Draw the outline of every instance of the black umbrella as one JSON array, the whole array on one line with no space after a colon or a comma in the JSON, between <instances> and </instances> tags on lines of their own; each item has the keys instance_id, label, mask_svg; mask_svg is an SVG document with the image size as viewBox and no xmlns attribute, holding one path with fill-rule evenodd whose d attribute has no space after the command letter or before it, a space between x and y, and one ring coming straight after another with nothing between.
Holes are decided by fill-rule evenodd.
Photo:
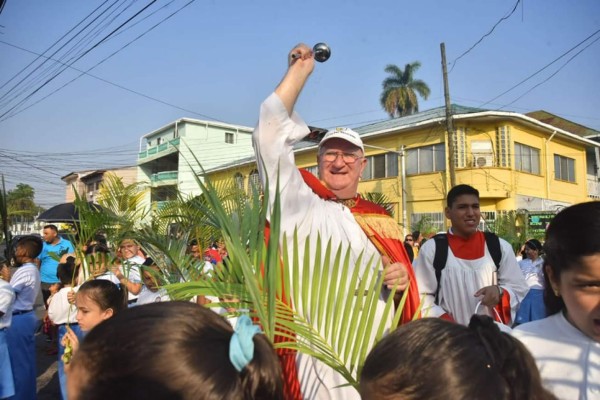
<instances>
[{"instance_id":1,"label":"black umbrella","mask_svg":"<svg viewBox=\"0 0 600 400\"><path fill-rule=\"evenodd\" d=\"M77 208L73 202L64 203L54 206L40 214L37 218L37 220L43 221L51 223L61 223L79 222L79 214ZM92 202L88 202L88 205L93 209L99 211L104 209L98 204Z\"/></svg>"}]
</instances>

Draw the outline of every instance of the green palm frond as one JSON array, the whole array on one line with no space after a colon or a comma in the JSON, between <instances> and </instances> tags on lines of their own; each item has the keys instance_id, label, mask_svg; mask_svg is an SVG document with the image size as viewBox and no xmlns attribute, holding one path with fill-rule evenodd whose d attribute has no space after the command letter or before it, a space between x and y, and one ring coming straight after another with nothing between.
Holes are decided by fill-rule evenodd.
<instances>
[{"instance_id":1,"label":"green palm frond","mask_svg":"<svg viewBox=\"0 0 600 400\"><path fill-rule=\"evenodd\" d=\"M196 294L210 295L222 298L227 294L233 294L239 301L235 306L245 309L260 323L265 333L274 343L275 347L293 349L316 358L337 371L352 385L357 386L360 369L369 350L383 334L398 322L401 313L394 310L393 301L394 292L389 293L384 307L379 300L384 277L379 267L369 260L363 268L360 258L354 266L350 264L350 250L342 254L339 243L323 242L321 238L308 238L301 244L295 231L292 249L288 248L286 238L280 248L278 241L270 239L266 245L264 227L266 219L267 190L263 199L255 195L247 199L234 216L224 206L211 183L198 178L198 183L206 199L205 212L220 229L229 254L226 265L217 266L217 280L202 278L197 281L170 285L166 288L175 299ZM281 213L278 194L274 199L269 222L271 238L279 237ZM317 253L312 258L309 253L312 243ZM289 339L285 341L275 341L276 335ZM212 305L232 306L222 302ZM304 263L299 263L301 252Z\"/></svg>"},{"instance_id":2,"label":"green palm frond","mask_svg":"<svg viewBox=\"0 0 600 400\"><path fill-rule=\"evenodd\" d=\"M257 186L250 196L225 184L215 187L205 176L199 162L195 159L187 162L194 171L202 195L191 198L178 198L164 209L154 213L152 222L142 223L136 230L136 237L172 283L165 287L173 299L189 299L197 295L213 296L220 299L209 307L232 307L238 310L235 314L246 312L256 319L276 348L293 349L318 359L338 372L352 385L356 387L362 366L369 350L387 331L394 329L400 318L402 306L396 311L393 303L394 291L388 292L385 301L380 301L384 275L380 265L371 260L357 260L355 264L350 262L350 249L343 251L342 243L334 243L325 238L301 238L294 231L292 240L282 239L280 200L277 194L269 207L268 190L262 194ZM225 243L228 253L227 262L216 265L210 275L205 273L204 265L193 260L185 251L190 238L202 231L201 224L214 230ZM107 185L101 205L119 211L112 221L95 220L85 212L83 220L90 232L101 226L116 224L115 235L127 226L133 227L136 220L129 219L139 215L130 210L128 198L138 192L129 193L128 188ZM176 235L165 234L167 225L182 224ZM227 296L233 296L238 302L228 304L225 300ZM312 255L308 250L312 248L316 252ZM192 168L193 160L199 167Z\"/></svg>"},{"instance_id":3,"label":"green palm frond","mask_svg":"<svg viewBox=\"0 0 600 400\"><path fill-rule=\"evenodd\" d=\"M146 184L138 182L127 185L124 184L121 178L111 174L107 174L98 192L97 201L102 207L112 213L119 222L119 226L115 227L116 232L125 232L130 231L141 224L141 221L146 220L149 210L143 206L143 200L146 195L148 189Z\"/></svg>"},{"instance_id":4,"label":"green palm frond","mask_svg":"<svg viewBox=\"0 0 600 400\"><path fill-rule=\"evenodd\" d=\"M390 216L394 217L394 207L389 198L384 194L380 192L368 192L364 193L361 193L361 196L367 200L376 204L384 208Z\"/></svg>"}]
</instances>

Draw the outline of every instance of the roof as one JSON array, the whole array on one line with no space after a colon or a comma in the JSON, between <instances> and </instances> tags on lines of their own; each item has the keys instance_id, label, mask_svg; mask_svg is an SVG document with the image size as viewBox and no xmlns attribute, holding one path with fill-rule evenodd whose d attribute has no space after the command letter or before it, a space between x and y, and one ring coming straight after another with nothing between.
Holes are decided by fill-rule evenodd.
<instances>
[{"instance_id":1,"label":"roof","mask_svg":"<svg viewBox=\"0 0 600 400\"><path fill-rule=\"evenodd\" d=\"M72 176L76 178L78 177L81 181L85 178L89 178L94 175L105 173L103 172L118 170L132 168L137 168L137 166L126 165L128 166L113 167L109 168L92 170L76 171L71 172L60 178L64 181L68 178Z\"/></svg>"},{"instance_id":2,"label":"roof","mask_svg":"<svg viewBox=\"0 0 600 400\"><path fill-rule=\"evenodd\" d=\"M217 127L250 133L254 129L251 127L238 125L217 121L200 120L189 118L182 118L175 121L169 123L142 136L142 138L147 138L163 132L164 131L172 127L174 127L178 124L185 123L200 125L212 126Z\"/></svg>"},{"instance_id":3,"label":"roof","mask_svg":"<svg viewBox=\"0 0 600 400\"><path fill-rule=\"evenodd\" d=\"M559 128L577 135L582 137L595 136L600 136L600 132L590 128L568 120L543 110L539 110L534 112L526 113L525 115L545 123Z\"/></svg>"},{"instance_id":4,"label":"roof","mask_svg":"<svg viewBox=\"0 0 600 400\"><path fill-rule=\"evenodd\" d=\"M600 148L600 144L593 141L566 128L570 127L581 134L584 130L588 135L600 134L599 132L548 113L546 114L555 118L550 121L558 122L563 121L558 127L548 122L542 121L528 114L483 109L451 104L453 120L475 119L515 119L529 125L533 125L550 133L559 133L567 138ZM445 107L439 107L410 115L386 120L354 128L353 129L364 139L388 133L395 133L420 126L429 125L445 121L446 115ZM255 157L253 156L211 168L205 172L215 172L237 166L241 166L255 161ZM318 141L301 141L294 146L295 152L307 151L318 146ZM530 113L542 118L541 114Z\"/></svg>"},{"instance_id":5,"label":"roof","mask_svg":"<svg viewBox=\"0 0 600 400\"><path fill-rule=\"evenodd\" d=\"M391 130L395 130L398 128L407 128L420 125L423 123L429 123L446 118L446 112L445 107L439 107L410 115L386 120L355 128L354 130L360 134L364 134ZM485 111L487 110L452 104L451 107L451 111L453 115L475 113Z\"/></svg>"}]
</instances>

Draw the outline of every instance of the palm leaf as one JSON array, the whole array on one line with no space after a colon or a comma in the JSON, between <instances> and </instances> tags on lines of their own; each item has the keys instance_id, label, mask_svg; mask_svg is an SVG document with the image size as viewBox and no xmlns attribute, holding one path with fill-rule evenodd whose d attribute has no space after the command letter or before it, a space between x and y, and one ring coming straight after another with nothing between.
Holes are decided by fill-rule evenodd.
<instances>
[{"instance_id":1,"label":"palm leaf","mask_svg":"<svg viewBox=\"0 0 600 400\"><path fill-rule=\"evenodd\" d=\"M354 266L350 262L350 249L342 251L342 243L333 243L320 237L302 239L294 230L290 248L285 236L279 245L281 215L279 194L275 195L267 219L268 190L262 198L255 187L251 196L242 197L240 193L227 192L226 186L215 187L207 178L195 156L189 162L203 195L199 198L191 199L178 198L167 213L155 213L153 222L141 226L136 236L167 276L175 276L177 282L165 286L174 299L188 299L196 295L209 295L222 298L226 295L234 295L239 303L215 302L209 306L235 307L239 312L247 312L260 323L266 336L279 348L293 349L318 359L341 374L352 385L357 387L360 370L369 349L400 319L400 310L395 311L393 305L393 290L384 304L379 300L384 276L379 265L370 260L363 266L361 256ZM192 261L185 251L186 245L194 226L201 223L214 227L226 245L229 255L226 263L216 266L213 277L208 277L199 271L202 267ZM169 222L186 223L190 229L177 236L165 235L164 228ZM107 195L103 204L123 204ZM268 218L271 240L266 241L265 223ZM310 257L309 248L316 249L316 257ZM275 342L275 335L289 340ZM113 193L122 200L121 194ZM126 211L128 217L135 215ZM194 160L197 168L191 166Z\"/></svg>"}]
</instances>

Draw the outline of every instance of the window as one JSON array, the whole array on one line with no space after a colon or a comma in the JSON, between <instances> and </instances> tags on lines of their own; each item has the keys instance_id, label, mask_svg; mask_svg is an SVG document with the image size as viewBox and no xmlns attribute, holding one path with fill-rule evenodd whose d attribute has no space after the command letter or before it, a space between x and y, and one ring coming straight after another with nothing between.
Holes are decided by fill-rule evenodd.
<instances>
[{"instance_id":1,"label":"window","mask_svg":"<svg viewBox=\"0 0 600 400\"><path fill-rule=\"evenodd\" d=\"M380 154L382 155L377 155L372 157L373 178L381 178L385 177L386 170L385 167L385 154Z\"/></svg>"},{"instance_id":2,"label":"window","mask_svg":"<svg viewBox=\"0 0 600 400\"><path fill-rule=\"evenodd\" d=\"M160 145L162 142L162 137L158 137L160 138L157 138L157 143L156 141L157 145Z\"/></svg>"},{"instance_id":3,"label":"window","mask_svg":"<svg viewBox=\"0 0 600 400\"><path fill-rule=\"evenodd\" d=\"M249 196L253 194L253 190L256 190L258 194L262 190L259 177L258 170L254 169L249 175L248 186L247 191Z\"/></svg>"},{"instance_id":4,"label":"window","mask_svg":"<svg viewBox=\"0 0 600 400\"><path fill-rule=\"evenodd\" d=\"M421 147L407 150L406 166L407 174L419 174L440 171L445 171L445 147L443 143L439 144Z\"/></svg>"},{"instance_id":5,"label":"window","mask_svg":"<svg viewBox=\"0 0 600 400\"><path fill-rule=\"evenodd\" d=\"M234 142L235 138L234 133L226 132L225 133L225 143L234 144Z\"/></svg>"},{"instance_id":6,"label":"window","mask_svg":"<svg viewBox=\"0 0 600 400\"><path fill-rule=\"evenodd\" d=\"M515 142L515 169L519 171L529 172L535 174L540 174L540 150L526 145Z\"/></svg>"},{"instance_id":7,"label":"window","mask_svg":"<svg viewBox=\"0 0 600 400\"><path fill-rule=\"evenodd\" d=\"M398 153L388 153L371 156L366 157L367 161L367 165L365 168L361 177L364 180L393 177L398 176Z\"/></svg>"},{"instance_id":8,"label":"window","mask_svg":"<svg viewBox=\"0 0 600 400\"><path fill-rule=\"evenodd\" d=\"M454 141L454 162L456 168L466 168L466 140L467 128L459 127L455 133L453 137Z\"/></svg>"},{"instance_id":9,"label":"window","mask_svg":"<svg viewBox=\"0 0 600 400\"><path fill-rule=\"evenodd\" d=\"M244 186L244 176L240 173L239 172L234 175L235 187L238 189L243 190Z\"/></svg>"},{"instance_id":10,"label":"window","mask_svg":"<svg viewBox=\"0 0 600 400\"><path fill-rule=\"evenodd\" d=\"M510 140L510 131L509 126L503 126L498 128L496 134L497 152L497 166L502 167L511 167L511 161L509 152Z\"/></svg>"},{"instance_id":11,"label":"window","mask_svg":"<svg viewBox=\"0 0 600 400\"><path fill-rule=\"evenodd\" d=\"M562 156L555 154L554 157L555 179L560 180L571 182L575 182L575 160L573 159Z\"/></svg>"}]
</instances>

